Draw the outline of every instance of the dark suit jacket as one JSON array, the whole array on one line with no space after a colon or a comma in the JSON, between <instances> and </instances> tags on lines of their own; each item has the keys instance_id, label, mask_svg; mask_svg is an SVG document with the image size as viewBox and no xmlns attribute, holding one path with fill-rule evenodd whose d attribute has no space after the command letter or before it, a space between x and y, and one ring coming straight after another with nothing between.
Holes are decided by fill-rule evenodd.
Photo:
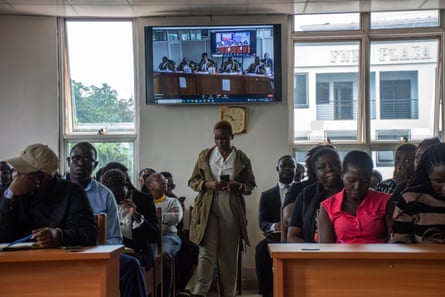
<instances>
[{"instance_id":1,"label":"dark suit jacket","mask_svg":"<svg viewBox=\"0 0 445 297\"><path fill-rule=\"evenodd\" d=\"M156 209L152 195L138 191L133 189L132 199L136 206L138 212L144 216L144 222L140 227L133 230L133 239L131 239L124 237L124 242L125 246L132 248L135 250L134 256L140 260L142 265L146 267L147 271L152 266L154 262L152 249L150 244L157 242L160 238L160 227L158 221Z\"/></svg>"},{"instance_id":2,"label":"dark suit jacket","mask_svg":"<svg viewBox=\"0 0 445 297\"><path fill-rule=\"evenodd\" d=\"M280 221L281 203L279 186L277 185L272 188L261 193L259 208L259 225L261 230L265 233L269 231L272 224L281 222Z\"/></svg>"},{"instance_id":3,"label":"dark suit jacket","mask_svg":"<svg viewBox=\"0 0 445 297\"><path fill-rule=\"evenodd\" d=\"M158 223L156 208L153 199L152 195L135 190L133 190L132 198L136 206L138 212L144 215L144 221L141 227L133 230L133 241L137 241L135 243L137 247L145 246L147 239L150 243L154 243L158 241L160 237L160 227ZM143 243L140 242L136 243L138 241L142 241ZM136 247L130 246L134 249Z\"/></svg>"}]
</instances>

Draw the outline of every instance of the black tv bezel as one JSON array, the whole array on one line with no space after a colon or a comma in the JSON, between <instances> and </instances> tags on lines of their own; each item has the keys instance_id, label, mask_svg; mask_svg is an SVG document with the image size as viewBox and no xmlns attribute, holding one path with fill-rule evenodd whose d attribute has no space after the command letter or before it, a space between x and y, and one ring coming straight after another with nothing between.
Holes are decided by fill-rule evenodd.
<instances>
[{"instance_id":1,"label":"black tv bezel","mask_svg":"<svg viewBox=\"0 0 445 297\"><path fill-rule=\"evenodd\" d=\"M154 25L144 26L145 63L145 89L146 105L165 106L182 106L205 105L222 105L245 104L260 104L264 103L268 104L275 103L279 103L283 102L282 58L282 50L281 43L282 25L277 23L263 23L259 24L238 24L216 25ZM273 30L273 45L274 53L273 57L274 79L274 100L252 101L243 101L239 100L231 101L205 102L193 102L171 103L156 103L154 98L153 89L153 67L154 63L153 58L153 28L193 28L212 29L212 30L221 28L221 30L233 28L237 28L238 29L244 27L249 28L262 26L272 26Z\"/></svg>"}]
</instances>

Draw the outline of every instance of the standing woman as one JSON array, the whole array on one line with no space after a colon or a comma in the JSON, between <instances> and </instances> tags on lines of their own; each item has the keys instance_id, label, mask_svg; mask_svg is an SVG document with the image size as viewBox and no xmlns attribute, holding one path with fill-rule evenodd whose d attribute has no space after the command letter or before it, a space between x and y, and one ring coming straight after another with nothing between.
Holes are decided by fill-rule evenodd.
<instances>
[{"instance_id":1,"label":"standing woman","mask_svg":"<svg viewBox=\"0 0 445 297\"><path fill-rule=\"evenodd\" d=\"M319 235L320 243L384 243L389 241L391 232L393 205L389 194L378 192L370 189L370 185L373 168L373 161L367 153L362 151L350 151L345 157L343 161L342 177L344 188L342 191L321 202L319 221Z\"/></svg>"},{"instance_id":2,"label":"standing woman","mask_svg":"<svg viewBox=\"0 0 445 297\"><path fill-rule=\"evenodd\" d=\"M238 249L242 240L248 245L246 209L243 195L250 194L256 185L250 161L246 154L231 145L233 137L231 124L227 121L218 121L213 129L215 146L203 150L199 156L188 184L191 188L199 193L195 199L193 212L190 224L190 240L199 246L198 264L186 288L193 296L206 296L214 279L215 267L217 267L221 286L221 296L232 297L236 296L236 273Z\"/></svg>"}]
</instances>

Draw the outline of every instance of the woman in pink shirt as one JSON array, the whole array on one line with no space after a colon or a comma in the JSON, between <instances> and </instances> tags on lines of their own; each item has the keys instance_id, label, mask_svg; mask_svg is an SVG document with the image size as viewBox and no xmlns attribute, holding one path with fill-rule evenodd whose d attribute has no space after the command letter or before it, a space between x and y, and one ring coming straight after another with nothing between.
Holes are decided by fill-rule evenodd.
<instances>
[{"instance_id":1,"label":"woman in pink shirt","mask_svg":"<svg viewBox=\"0 0 445 297\"><path fill-rule=\"evenodd\" d=\"M342 191L332 196L321 203L319 218L319 235L320 243L383 243L388 242L391 233L392 217L394 207L390 195L370 189L370 184L373 168L373 161L367 153L362 151L350 151L345 157L343 161L342 177L344 188Z\"/></svg>"}]
</instances>

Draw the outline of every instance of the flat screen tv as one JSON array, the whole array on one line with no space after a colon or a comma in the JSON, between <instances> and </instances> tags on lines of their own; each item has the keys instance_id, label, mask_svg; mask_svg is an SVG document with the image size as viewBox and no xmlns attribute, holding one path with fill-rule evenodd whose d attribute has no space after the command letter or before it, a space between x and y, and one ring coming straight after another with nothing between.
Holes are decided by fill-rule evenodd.
<instances>
[{"instance_id":1,"label":"flat screen tv","mask_svg":"<svg viewBox=\"0 0 445 297\"><path fill-rule=\"evenodd\" d=\"M282 101L281 52L281 24L264 24L266 25L170 26L145 26L145 40L146 104L158 104L177 105L250 103L277 102Z\"/></svg>"}]
</instances>

